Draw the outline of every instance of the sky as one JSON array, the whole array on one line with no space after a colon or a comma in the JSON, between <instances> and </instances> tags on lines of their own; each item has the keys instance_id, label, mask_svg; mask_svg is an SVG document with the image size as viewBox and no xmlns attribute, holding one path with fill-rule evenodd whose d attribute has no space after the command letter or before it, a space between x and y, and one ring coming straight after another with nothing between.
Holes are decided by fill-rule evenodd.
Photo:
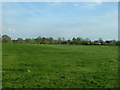
<instances>
[{"instance_id":1,"label":"sky","mask_svg":"<svg viewBox=\"0 0 120 90\"><path fill-rule=\"evenodd\" d=\"M2 5L2 34L6 34L13 38L14 39L21 38L25 39L26 38L35 38L39 36L44 37L53 37L56 39L59 37L63 37L66 39L71 39L74 37L79 37L88 38L92 40L97 40L95 39L101 38L104 40L113 40L113 39L117 40L118 38L118 3L116 2L3 2Z\"/></svg>"}]
</instances>

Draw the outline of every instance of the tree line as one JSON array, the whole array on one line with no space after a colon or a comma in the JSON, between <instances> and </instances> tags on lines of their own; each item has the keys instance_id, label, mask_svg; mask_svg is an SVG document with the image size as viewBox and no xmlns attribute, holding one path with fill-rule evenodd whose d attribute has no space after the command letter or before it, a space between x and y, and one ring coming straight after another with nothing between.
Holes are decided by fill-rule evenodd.
<instances>
[{"instance_id":1,"label":"tree line","mask_svg":"<svg viewBox=\"0 0 120 90\"><path fill-rule=\"evenodd\" d=\"M79 45L120 45L120 41L112 40L105 40L105 41L100 38L97 40L92 41L88 38L85 38L85 39L81 37L73 37L71 41L70 39L66 40L64 39L66 38L60 37L57 39L52 38L54 37L45 38L47 37L40 37L40 36L36 38L32 38L31 40L31 38L27 38L25 39L19 38L15 40L16 39L11 39L11 37L7 35L3 35L0 39L0 41L4 43L6 42L9 43L7 42L12 43L21 43L36 44L69 44L74 45L72 44Z\"/></svg>"}]
</instances>

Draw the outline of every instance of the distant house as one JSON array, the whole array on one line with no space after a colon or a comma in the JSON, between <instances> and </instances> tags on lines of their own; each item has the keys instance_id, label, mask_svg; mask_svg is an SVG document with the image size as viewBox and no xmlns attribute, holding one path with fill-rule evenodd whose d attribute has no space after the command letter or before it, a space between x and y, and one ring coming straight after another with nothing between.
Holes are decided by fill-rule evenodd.
<instances>
[{"instance_id":1,"label":"distant house","mask_svg":"<svg viewBox=\"0 0 120 90\"><path fill-rule=\"evenodd\" d=\"M96 42L97 46L98 45L102 44L100 42Z\"/></svg>"}]
</instances>

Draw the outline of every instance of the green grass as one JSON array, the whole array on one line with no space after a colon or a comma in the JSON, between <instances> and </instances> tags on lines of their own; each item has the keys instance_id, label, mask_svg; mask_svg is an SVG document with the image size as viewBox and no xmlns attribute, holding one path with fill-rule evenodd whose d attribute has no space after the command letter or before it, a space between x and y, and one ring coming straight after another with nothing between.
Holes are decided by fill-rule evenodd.
<instances>
[{"instance_id":1,"label":"green grass","mask_svg":"<svg viewBox=\"0 0 120 90\"><path fill-rule=\"evenodd\" d=\"M3 49L2 47L3 53L2 57L3 69L3 88L116 88L117 86L117 79L118 51L118 47L116 46L99 46L71 45L44 45L24 44L3 44ZM31 72L27 71L30 70Z\"/></svg>"}]
</instances>

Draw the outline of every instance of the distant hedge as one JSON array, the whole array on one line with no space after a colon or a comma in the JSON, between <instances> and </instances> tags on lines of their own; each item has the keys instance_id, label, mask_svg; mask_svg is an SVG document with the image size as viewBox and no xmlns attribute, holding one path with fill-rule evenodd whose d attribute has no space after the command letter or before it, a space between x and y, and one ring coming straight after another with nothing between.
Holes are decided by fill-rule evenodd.
<instances>
[{"instance_id":1,"label":"distant hedge","mask_svg":"<svg viewBox=\"0 0 120 90\"><path fill-rule=\"evenodd\" d=\"M57 38L59 39L55 39L52 37L47 38L45 37L40 37L40 36L36 38L32 38L31 40L31 38L27 38L25 39L19 38L15 40L16 39L10 39L12 38L7 35L3 35L0 39L0 41L5 42L18 43L22 43L37 44L69 44L73 45L71 44L82 45L120 45L120 41L112 40L102 40L102 38L100 38L97 40L92 41L88 38L85 38L85 39L81 37L76 37L78 38L73 37L72 40L68 39L70 40L65 40L65 38L61 37Z\"/></svg>"}]
</instances>

